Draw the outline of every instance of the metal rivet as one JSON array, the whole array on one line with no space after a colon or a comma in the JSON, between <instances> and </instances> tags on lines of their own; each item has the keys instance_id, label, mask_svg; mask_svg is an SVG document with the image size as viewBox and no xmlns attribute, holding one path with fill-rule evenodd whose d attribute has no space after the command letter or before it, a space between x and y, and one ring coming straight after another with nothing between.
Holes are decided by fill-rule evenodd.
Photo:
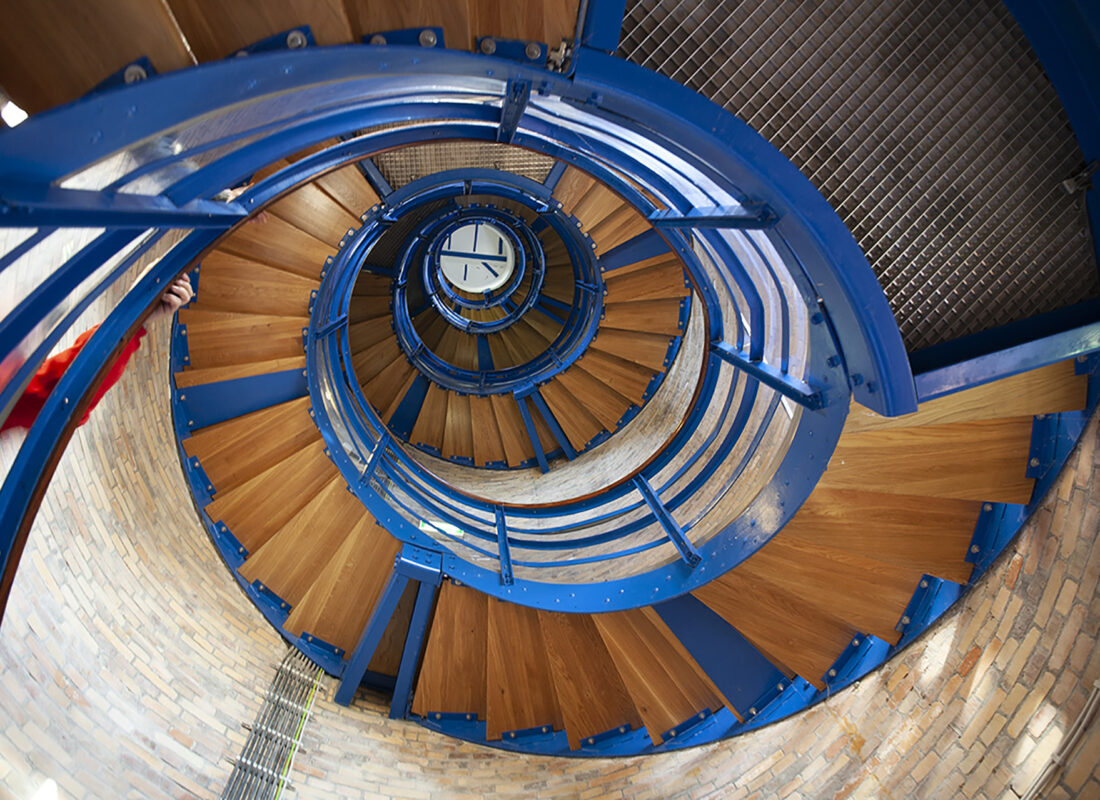
<instances>
[{"instance_id":1,"label":"metal rivet","mask_svg":"<svg viewBox=\"0 0 1100 800\"><path fill-rule=\"evenodd\" d=\"M1029 465L1034 468L1039 466L1040 462L1037 457L1032 457L1029 461Z\"/></svg>"},{"instance_id":2,"label":"metal rivet","mask_svg":"<svg viewBox=\"0 0 1100 800\"><path fill-rule=\"evenodd\" d=\"M706 715L705 712L699 712L698 717L700 719L704 719Z\"/></svg>"},{"instance_id":3,"label":"metal rivet","mask_svg":"<svg viewBox=\"0 0 1100 800\"><path fill-rule=\"evenodd\" d=\"M186 395L181 394L179 397L179 400L182 401L186 400Z\"/></svg>"},{"instance_id":4,"label":"metal rivet","mask_svg":"<svg viewBox=\"0 0 1100 800\"><path fill-rule=\"evenodd\" d=\"M757 711L754 707L750 707L749 712L750 715L754 715L758 712Z\"/></svg>"},{"instance_id":5,"label":"metal rivet","mask_svg":"<svg viewBox=\"0 0 1100 800\"><path fill-rule=\"evenodd\" d=\"M587 743L591 745L594 744L594 738L589 738Z\"/></svg>"},{"instance_id":6,"label":"metal rivet","mask_svg":"<svg viewBox=\"0 0 1100 800\"><path fill-rule=\"evenodd\" d=\"M921 580L920 584L920 588L928 588L928 584L929 585L927 580Z\"/></svg>"},{"instance_id":7,"label":"metal rivet","mask_svg":"<svg viewBox=\"0 0 1100 800\"><path fill-rule=\"evenodd\" d=\"M340 650L339 647L334 647L334 652L335 654L339 654Z\"/></svg>"},{"instance_id":8,"label":"metal rivet","mask_svg":"<svg viewBox=\"0 0 1100 800\"><path fill-rule=\"evenodd\" d=\"M375 34L370 38L369 43L373 45L386 45L387 43L386 37L380 34Z\"/></svg>"},{"instance_id":9,"label":"metal rivet","mask_svg":"<svg viewBox=\"0 0 1100 800\"><path fill-rule=\"evenodd\" d=\"M435 715L435 719L438 720L442 719L441 718L441 714L440 713L436 713Z\"/></svg>"},{"instance_id":10,"label":"metal rivet","mask_svg":"<svg viewBox=\"0 0 1100 800\"><path fill-rule=\"evenodd\" d=\"M123 79L125 84L131 84L144 80L149 76L146 70L141 64L131 64L124 70Z\"/></svg>"},{"instance_id":11,"label":"metal rivet","mask_svg":"<svg viewBox=\"0 0 1100 800\"><path fill-rule=\"evenodd\" d=\"M837 673L835 669L829 669L828 674L830 677L834 677L838 674Z\"/></svg>"},{"instance_id":12,"label":"metal rivet","mask_svg":"<svg viewBox=\"0 0 1100 800\"><path fill-rule=\"evenodd\" d=\"M186 336L188 334L187 333L186 329L181 329L180 331L180 335L182 336Z\"/></svg>"},{"instance_id":13,"label":"metal rivet","mask_svg":"<svg viewBox=\"0 0 1100 800\"><path fill-rule=\"evenodd\" d=\"M783 691L785 687L783 683L781 682L777 684L777 690L779 691Z\"/></svg>"},{"instance_id":14,"label":"metal rivet","mask_svg":"<svg viewBox=\"0 0 1100 800\"><path fill-rule=\"evenodd\" d=\"M855 646L858 647L860 643L860 641L857 637L857 639L854 639L852 643L854 647Z\"/></svg>"},{"instance_id":15,"label":"metal rivet","mask_svg":"<svg viewBox=\"0 0 1100 800\"><path fill-rule=\"evenodd\" d=\"M675 729L669 731L668 735L671 739L672 738L676 736L676 732Z\"/></svg>"},{"instance_id":16,"label":"metal rivet","mask_svg":"<svg viewBox=\"0 0 1100 800\"><path fill-rule=\"evenodd\" d=\"M64 397L63 400L63 404L67 405L69 403L69 399L68 397Z\"/></svg>"},{"instance_id":17,"label":"metal rivet","mask_svg":"<svg viewBox=\"0 0 1100 800\"><path fill-rule=\"evenodd\" d=\"M906 625L910 624L911 619L907 616L903 616L901 619L901 624Z\"/></svg>"},{"instance_id":18,"label":"metal rivet","mask_svg":"<svg viewBox=\"0 0 1100 800\"><path fill-rule=\"evenodd\" d=\"M243 546L241 547L239 547L238 552L239 554L243 554L245 552Z\"/></svg>"},{"instance_id":19,"label":"metal rivet","mask_svg":"<svg viewBox=\"0 0 1100 800\"><path fill-rule=\"evenodd\" d=\"M619 731L621 733L625 733L627 729L626 728L625 726L620 726Z\"/></svg>"},{"instance_id":20,"label":"metal rivet","mask_svg":"<svg viewBox=\"0 0 1100 800\"><path fill-rule=\"evenodd\" d=\"M289 49L298 49L306 47L308 42L304 34L298 30L291 30L286 37L286 44Z\"/></svg>"},{"instance_id":21,"label":"metal rivet","mask_svg":"<svg viewBox=\"0 0 1100 800\"><path fill-rule=\"evenodd\" d=\"M1083 355L1080 355L1076 357L1076 361L1080 363L1084 363L1087 361L1087 357Z\"/></svg>"},{"instance_id":22,"label":"metal rivet","mask_svg":"<svg viewBox=\"0 0 1100 800\"><path fill-rule=\"evenodd\" d=\"M482 38L480 45L481 52L487 55L492 55L496 49L496 41L490 37Z\"/></svg>"},{"instance_id":23,"label":"metal rivet","mask_svg":"<svg viewBox=\"0 0 1100 800\"><path fill-rule=\"evenodd\" d=\"M419 44L424 47L434 47L437 43L437 37L434 31L426 29L419 34L418 39Z\"/></svg>"},{"instance_id":24,"label":"metal rivet","mask_svg":"<svg viewBox=\"0 0 1100 800\"><path fill-rule=\"evenodd\" d=\"M541 730L542 730L543 733L548 733L550 729L549 728L548 726L543 726Z\"/></svg>"},{"instance_id":25,"label":"metal rivet","mask_svg":"<svg viewBox=\"0 0 1100 800\"><path fill-rule=\"evenodd\" d=\"M983 504L983 510L987 512L992 511L992 504L988 503Z\"/></svg>"},{"instance_id":26,"label":"metal rivet","mask_svg":"<svg viewBox=\"0 0 1100 800\"><path fill-rule=\"evenodd\" d=\"M970 552L975 554L981 551L978 545L972 545L970 548Z\"/></svg>"},{"instance_id":27,"label":"metal rivet","mask_svg":"<svg viewBox=\"0 0 1100 800\"><path fill-rule=\"evenodd\" d=\"M542 50L538 43L534 42L531 42L526 45L525 52L526 55L529 59L534 60L538 59L542 52Z\"/></svg>"},{"instance_id":28,"label":"metal rivet","mask_svg":"<svg viewBox=\"0 0 1100 800\"><path fill-rule=\"evenodd\" d=\"M514 739L516 735L515 732L510 732L509 735L510 738Z\"/></svg>"},{"instance_id":29,"label":"metal rivet","mask_svg":"<svg viewBox=\"0 0 1100 800\"><path fill-rule=\"evenodd\" d=\"M313 637L311 635L306 637L308 643L313 641Z\"/></svg>"},{"instance_id":30,"label":"metal rivet","mask_svg":"<svg viewBox=\"0 0 1100 800\"><path fill-rule=\"evenodd\" d=\"M212 485L208 485L207 488L208 491L212 491L213 489Z\"/></svg>"},{"instance_id":31,"label":"metal rivet","mask_svg":"<svg viewBox=\"0 0 1100 800\"><path fill-rule=\"evenodd\" d=\"M194 421L192 420L188 420L188 426L192 426L194 425ZM67 403L67 398L66 401Z\"/></svg>"}]
</instances>

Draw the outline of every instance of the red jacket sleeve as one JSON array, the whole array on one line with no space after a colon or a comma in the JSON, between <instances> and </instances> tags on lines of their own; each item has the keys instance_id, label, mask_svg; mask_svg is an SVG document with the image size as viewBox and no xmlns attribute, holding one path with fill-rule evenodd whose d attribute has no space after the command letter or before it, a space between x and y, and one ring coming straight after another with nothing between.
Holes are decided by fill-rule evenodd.
<instances>
[{"instance_id":1,"label":"red jacket sleeve","mask_svg":"<svg viewBox=\"0 0 1100 800\"><path fill-rule=\"evenodd\" d=\"M98 328L98 324L80 335L73 346L45 360L32 378L23 394L16 403L8 417L4 421L1 430L17 427L30 428L53 390L66 370ZM141 339L147 332L143 326L121 351L94 395L86 413L78 424L82 425L86 422L91 411L106 393L122 375L132 354L140 347Z\"/></svg>"}]
</instances>

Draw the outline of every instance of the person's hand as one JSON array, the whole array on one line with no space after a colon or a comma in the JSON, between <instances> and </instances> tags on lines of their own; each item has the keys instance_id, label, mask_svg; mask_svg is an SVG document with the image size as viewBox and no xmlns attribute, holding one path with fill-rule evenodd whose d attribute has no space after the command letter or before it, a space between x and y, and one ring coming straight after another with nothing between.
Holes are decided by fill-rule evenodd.
<instances>
[{"instance_id":1,"label":"person's hand","mask_svg":"<svg viewBox=\"0 0 1100 800\"><path fill-rule=\"evenodd\" d=\"M146 322L152 322L164 316L169 316L191 300L193 296L193 292L188 275L184 274L171 283L152 312L146 317Z\"/></svg>"}]
</instances>

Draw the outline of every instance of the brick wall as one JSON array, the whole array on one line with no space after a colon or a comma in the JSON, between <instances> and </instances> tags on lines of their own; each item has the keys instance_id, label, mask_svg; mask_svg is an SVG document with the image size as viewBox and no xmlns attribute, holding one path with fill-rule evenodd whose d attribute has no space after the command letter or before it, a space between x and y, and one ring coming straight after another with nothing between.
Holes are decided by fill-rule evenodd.
<instances>
[{"instance_id":1,"label":"brick wall","mask_svg":"<svg viewBox=\"0 0 1100 800\"><path fill-rule=\"evenodd\" d=\"M1100 453L1095 419L1052 496L997 565L948 617L886 667L803 715L726 743L661 756L620 760L575 760L518 756L457 742L404 722L388 721L384 700L365 694L351 711L331 704L331 681L317 707L294 778L298 798L420 798L545 797L1012 798L1022 793L1063 737L1100 673L1098 580L1100 576ZM240 592L194 519L167 422L166 330L153 331L128 372L67 450L35 525L0 633L0 797L29 798L47 777L57 781L62 798L168 798L217 796L244 738L239 722L252 718L284 645ZM1100 798L1100 727L1096 725L1051 797ZM17 452L18 435L0 437L0 456L6 466Z\"/></svg>"}]
</instances>

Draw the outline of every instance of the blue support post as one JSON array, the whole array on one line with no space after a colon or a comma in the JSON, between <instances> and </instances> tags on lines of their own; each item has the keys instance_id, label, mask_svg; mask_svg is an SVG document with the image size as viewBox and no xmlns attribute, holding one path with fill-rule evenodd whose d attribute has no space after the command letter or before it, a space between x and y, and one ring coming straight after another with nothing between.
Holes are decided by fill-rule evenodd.
<instances>
[{"instance_id":1,"label":"blue support post","mask_svg":"<svg viewBox=\"0 0 1100 800\"><path fill-rule=\"evenodd\" d=\"M478 369L483 372L488 372L494 370L492 353L490 347L488 337L484 334L478 334L476 339L477 343Z\"/></svg>"},{"instance_id":2,"label":"blue support post","mask_svg":"<svg viewBox=\"0 0 1100 800\"><path fill-rule=\"evenodd\" d=\"M341 682L334 696L335 702L345 706L350 704L359 685L405 590L410 579L395 569L388 581L350 659L344 667L341 677Z\"/></svg>"},{"instance_id":3,"label":"blue support post","mask_svg":"<svg viewBox=\"0 0 1100 800\"><path fill-rule=\"evenodd\" d=\"M392 417L389 424L395 435L407 440L410 436L425 399L429 386L429 380L424 375L417 375Z\"/></svg>"},{"instance_id":4,"label":"blue support post","mask_svg":"<svg viewBox=\"0 0 1100 800\"><path fill-rule=\"evenodd\" d=\"M764 385L777 391L784 396L811 410L817 410L824 406L823 394L805 382L778 369L762 361L750 359L749 355L727 342L711 342L711 351L720 358L735 367L743 371Z\"/></svg>"},{"instance_id":5,"label":"blue support post","mask_svg":"<svg viewBox=\"0 0 1100 800\"><path fill-rule=\"evenodd\" d=\"M527 396L533 402L563 451L567 459L572 460L577 457L577 453L568 439L556 418L551 411L537 389Z\"/></svg>"},{"instance_id":6,"label":"blue support post","mask_svg":"<svg viewBox=\"0 0 1100 800\"><path fill-rule=\"evenodd\" d=\"M177 205L163 196L67 189L54 186L35 186L8 182L0 186L0 227L32 227L49 226L72 227L105 227L113 229L180 228L229 228L248 215L240 203L196 200Z\"/></svg>"},{"instance_id":7,"label":"blue support post","mask_svg":"<svg viewBox=\"0 0 1100 800\"><path fill-rule=\"evenodd\" d=\"M503 508L499 505L494 507L498 541L498 548L501 578L502 585L511 586L514 582L506 524Z\"/></svg>"},{"instance_id":8,"label":"blue support post","mask_svg":"<svg viewBox=\"0 0 1100 800\"><path fill-rule=\"evenodd\" d=\"M530 96L531 85L529 81L511 79L508 83L506 92L502 100L500 124L497 133L497 142L511 143L514 137L520 121L528 103Z\"/></svg>"},{"instance_id":9,"label":"blue support post","mask_svg":"<svg viewBox=\"0 0 1100 800\"><path fill-rule=\"evenodd\" d=\"M579 21L580 34L577 45L590 48L613 54L619 45L623 20L626 8L626 0L587 0L586 4L582 3L583 18Z\"/></svg>"},{"instance_id":10,"label":"blue support post","mask_svg":"<svg viewBox=\"0 0 1100 800\"><path fill-rule=\"evenodd\" d=\"M527 405L526 398L518 395L513 395L519 409L526 431L534 449L536 459L542 473L547 473L549 468L546 454L538 437L530 411Z\"/></svg>"},{"instance_id":11,"label":"blue support post","mask_svg":"<svg viewBox=\"0 0 1100 800\"><path fill-rule=\"evenodd\" d=\"M411 690L414 677L418 668L438 587L430 583L420 583L418 589L414 608L402 653L402 657L394 686L389 715L391 719L407 718L409 711Z\"/></svg>"},{"instance_id":12,"label":"blue support post","mask_svg":"<svg viewBox=\"0 0 1100 800\"><path fill-rule=\"evenodd\" d=\"M701 555L684 533L682 529L661 502L646 478L642 475L637 475L633 481L635 486L659 522L687 565L693 569L701 562Z\"/></svg>"},{"instance_id":13,"label":"blue support post","mask_svg":"<svg viewBox=\"0 0 1100 800\"><path fill-rule=\"evenodd\" d=\"M387 180L382 174L372 159L366 158L356 162L360 170L364 176L378 194L383 201L394 192Z\"/></svg>"}]
</instances>

